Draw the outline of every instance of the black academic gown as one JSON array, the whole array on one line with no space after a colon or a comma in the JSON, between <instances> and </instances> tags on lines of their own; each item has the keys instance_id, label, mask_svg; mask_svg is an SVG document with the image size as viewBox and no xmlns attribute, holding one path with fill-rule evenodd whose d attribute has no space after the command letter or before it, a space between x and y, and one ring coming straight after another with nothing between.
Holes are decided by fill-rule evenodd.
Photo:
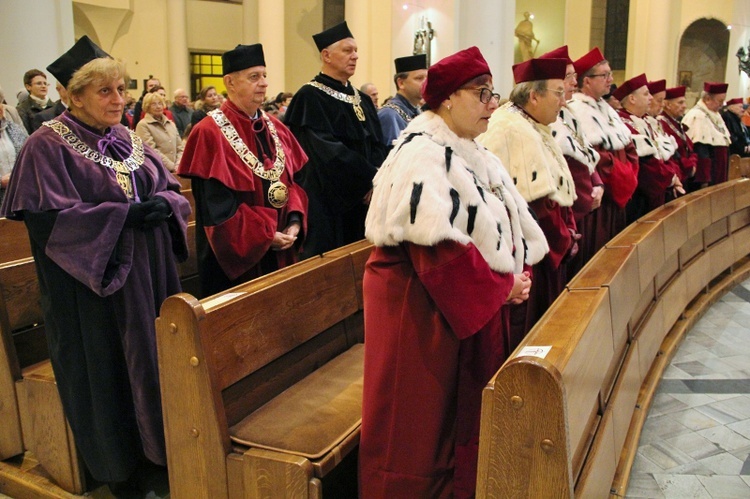
<instances>
[{"instance_id":1,"label":"black academic gown","mask_svg":"<svg viewBox=\"0 0 750 499\"><path fill-rule=\"evenodd\" d=\"M352 105L337 99L314 87L306 84L295 94L285 115L285 122L294 134L309 158L307 166L297 174L296 181L303 187L309 198L308 219L308 233L302 256L306 258L364 238L364 222L368 206L362 200L372 188L372 179L386 154L377 113L371 100L362 93L361 106L365 115L365 121L358 120ZM356 91L350 83L346 86L329 76L318 74L314 80L336 91L351 95Z\"/></svg>"}]
</instances>

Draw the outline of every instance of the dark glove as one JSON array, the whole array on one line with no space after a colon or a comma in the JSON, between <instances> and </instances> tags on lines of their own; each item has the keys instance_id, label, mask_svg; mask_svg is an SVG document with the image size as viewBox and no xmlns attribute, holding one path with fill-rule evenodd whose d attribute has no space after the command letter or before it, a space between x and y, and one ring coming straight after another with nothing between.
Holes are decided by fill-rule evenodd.
<instances>
[{"instance_id":1,"label":"dark glove","mask_svg":"<svg viewBox=\"0 0 750 499\"><path fill-rule=\"evenodd\" d=\"M171 213L169 205L164 198L157 196L152 199L139 203L130 204L126 217L124 226L130 228L152 228L157 226L167 218Z\"/></svg>"},{"instance_id":2,"label":"dark glove","mask_svg":"<svg viewBox=\"0 0 750 499\"><path fill-rule=\"evenodd\" d=\"M154 201L156 202L144 218L142 228L147 229L155 228L172 215L171 208L167 201L163 197L157 196L148 202Z\"/></svg>"}]
</instances>

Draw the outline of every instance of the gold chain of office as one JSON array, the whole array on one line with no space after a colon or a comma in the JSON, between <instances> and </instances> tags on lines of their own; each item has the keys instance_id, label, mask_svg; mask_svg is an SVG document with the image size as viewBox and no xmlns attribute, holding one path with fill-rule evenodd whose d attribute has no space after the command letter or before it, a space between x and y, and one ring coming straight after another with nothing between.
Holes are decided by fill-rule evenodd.
<instances>
[{"instance_id":1,"label":"gold chain of office","mask_svg":"<svg viewBox=\"0 0 750 499\"><path fill-rule=\"evenodd\" d=\"M134 195L131 173L139 168L144 162L145 158L142 140L133 131L128 130L130 137L132 149L131 155L122 161L117 160L93 150L87 145L64 124L57 120L50 120L42 124L51 129L56 133L74 150L86 158L114 171L116 177L116 181L128 198L133 199Z\"/></svg>"},{"instance_id":2,"label":"gold chain of office","mask_svg":"<svg viewBox=\"0 0 750 499\"><path fill-rule=\"evenodd\" d=\"M305 84L309 85L322 91L328 95L338 100L352 105L355 113L359 121L367 121L363 110L361 106L361 97L359 91L355 88L353 88L354 92L353 96L333 89L316 81L310 81Z\"/></svg>"},{"instance_id":3,"label":"gold chain of office","mask_svg":"<svg viewBox=\"0 0 750 499\"><path fill-rule=\"evenodd\" d=\"M285 154L275 126L265 112L259 111L271 135L276 151L276 156L272 168L266 169L263 164L249 149L225 114L219 108L208 113L217 125L232 148L244 163L259 177L271 182L268 192L269 203L276 208L283 208L288 202L289 194L287 186L279 181L285 166Z\"/></svg>"}]
</instances>

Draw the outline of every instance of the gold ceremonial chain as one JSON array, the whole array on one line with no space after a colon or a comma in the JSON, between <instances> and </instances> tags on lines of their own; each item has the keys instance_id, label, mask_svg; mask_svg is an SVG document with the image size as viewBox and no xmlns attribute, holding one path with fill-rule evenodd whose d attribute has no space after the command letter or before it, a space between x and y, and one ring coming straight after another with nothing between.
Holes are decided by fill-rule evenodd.
<instances>
[{"instance_id":1,"label":"gold ceremonial chain","mask_svg":"<svg viewBox=\"0 0 750 499\"><path fill-rule=\"evenodd\" d=\"M129 199L134 199L135 196L131 177L131 173L139 168L144 162L144 150L142 141L133 131L128 130L130 136L132 149L131 155L127 158L121 161L112 158L93 150L87 145L64 124L56 120L51 120L43 123L43 125L48 127L58 134L61 138L67 142L70 147L87 159L111 169L115 172L116 180L118 184Z\"/></svg>"},{"instance_id":2,"label":"gold ceremonial chain","mask_svg":"<svg viewBox=\"0 0 750 499\"><path fill-rule=\"evenodd\" d=\"M679 129L672 123L672 121L671 117L663 117L665 118L659 121L666 122L669 127L676 133L677 133L682 140L687 143L687 140L686 135L683 129L682 130L682 126L678 121Z\"/></svg>"},{"instance_id":3,"label":"gold ceremonial chain","mask_svg":"<svg viewBox=\"0 0 750 499\"><path fill-rule=\"evenodd\" d=\"M712 124L716 130L724 136L725 136L725 133L723 128L722 127L707 110L699 106L696 106L699 110L703 112L709 119Z\"/></svg>"},{"instance_id":4,"label":"gold ceremonial chain","mask_svg":"<svg viewBox=\"0 0 750 499\"><path fill-rule=\"evenodd\" d=\"M288 187L278 180L285 168L285 154L275 126L265 112L260 111L273 140L276 151L276 158L273 163L273 167L267 170L254 154L250 150L239 135L236 129L219 108L208 113L213 119L235 152L252 171L256 175L271 182L268 192L269 203L276 208L283 208L288 200Z\"/></svg>"},{"instance_id":5,"label":"gold ceremonial chain","mask_svg":"<svg viewBox=\"0 0 750 499\"><path fill-rule=\"evenodd\" d=\"M472 175L474 179L476 185L483 189L483 190L492 194L505 204L504 194L504 190L505 188L504 184L495 184L489 185L478 177L476 173L470 168L467 165L466 168Z\"/></svg>"},{"instance_id":6,"label":"gold ceremonial chain","mask_svg":"<svg viewBox=\"0 0 750 499\"><path fill-rule=\"evenodd\" d=\"M408 115L404 110L395 104L393 104L389 102L380 107L382 108L387 108L392 109L407 123L409 123L413 118Z\"/></svg>"},{"instance_id":7,"label":"gold ceremonial chain","mask_svg":"<svg viewBox=\"0 0 750 499\"><path fill-rule=\"evenodd\" d=\"M559 162L561 158L556 151L551 143L555 141L550 134L545 134L535 126L539 123L534 119L523 109L513 104L508 107L508 111L519 114L528 122L529 122L536 132L540 135L543 144L547 150L551 153L552 157L556 158Z\"/></svg>"},{"instance_id":8,"label":"gold ceremonial chain","mask_svg":"<svg viewBox=\"0 0 750 499\"><path fill-rule=\"evenodd\" d=\"M564 119L565 113L561 111L560 117L563 124L569 131L576 141L580 146L582 150L586 148L582 137L575 128Z\"/></svg>"},{"instance_id":9,"label":"gold ceremonial chain","mask_svg":"<svg viewBox=\"0 0 750 499\"><path fill-rule=\"evenodd\" d=\"M363 110L361 106L361 97L359 92L356 88L352 87L354 91L354 95L352 96L335 90L327 86L316 81L311 81L306 84L314 87L335 98L340 101L348 103L352 105L355 113L359 121L367 121Z\"/></svg>"}]
</instances>

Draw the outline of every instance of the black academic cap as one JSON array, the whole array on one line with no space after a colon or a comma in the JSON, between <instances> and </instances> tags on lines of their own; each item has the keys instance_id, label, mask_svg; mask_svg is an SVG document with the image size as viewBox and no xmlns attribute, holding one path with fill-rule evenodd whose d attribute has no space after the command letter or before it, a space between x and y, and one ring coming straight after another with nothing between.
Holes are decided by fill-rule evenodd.
<instances>
[{"instance_id":1,"label":"black academic cap","mask_svg":"<svg viewBox=\"0 0 750 499\"><path fill-rule=\"evenodd\" d=\"M233 50L226 52L222 55L223 69L223 75L225 75L252 67L259 66L266 66L262 44L258 43L251 45L246 45L238 44Z\"/></svg>"},{"instance_id":2,"label":"black academic cap","mask_svg":"<svg viewBox=\"0 0 750 499\"><path fill-rule=\"evenodd\" d=\"M87 63L98 58L112 58L88 37L84 35L66 52L46 68L58 81L62 85L66 87L75 72Z\"/></svg>"},{"instance_id":3,"label":"black academic cap","mask_svg":"<svg viewBox=\"0 0 750 499\"><path fill-rule=\"evenodd\" d=\"M313 36L314 41L319 51L321 51L332 44L340 40L347 38L354 38L348 27L346 21L345 21Z\"/></svg>"},{"instance_id":4,"label":"black academic cap","mask_svg":"<svg viewBox=\"0 0 750 499\"><path fill-rule=\"evenodd\" d=\"M425 54L415 55L397 58L394 60L396 73L403 73L421 69L427 69L427 62Z\"/></svg>"}]
</instances>

